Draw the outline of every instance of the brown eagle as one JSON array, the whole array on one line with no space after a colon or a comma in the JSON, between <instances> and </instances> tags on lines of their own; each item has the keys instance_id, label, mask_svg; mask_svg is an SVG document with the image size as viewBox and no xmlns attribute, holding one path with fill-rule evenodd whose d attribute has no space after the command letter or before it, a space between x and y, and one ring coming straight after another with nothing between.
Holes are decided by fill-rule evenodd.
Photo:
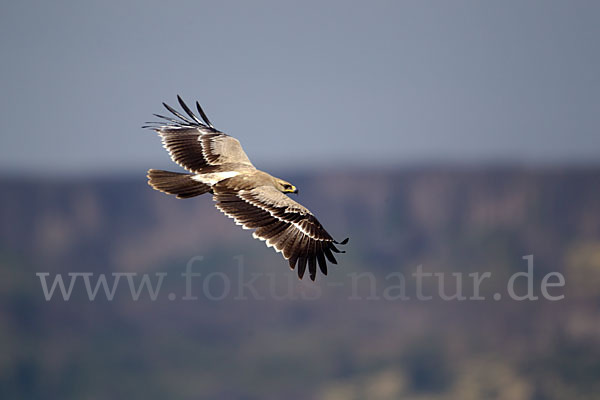
<instances>
[{"instance_id":1,"label":"brown eagle","mask_svg":"<svg viewBox=\"0 0 600 400\"><path fill-rule=\"evenodd\" d=\"M317 265L323 274L327 276L327 261L337 264L333 253L343 253L335 245L346 245L348 238L341 242L336 242L308 209L288 197L285 193L298 193L297 188L290 183L255 168L242 148L238 140L214 128L198 102L196 106L202 120L195 115L179 96L176 97L186 116L163 102L163 106L175 117L153 114L163 122L152 122L143 127L156 131L160 136L164 147L169 153L173 161L190 173L181 173L150 169L147 176L149 185L155 189L180 198L188 198L211 192L217 208L245 229L254 229L253 237L265 241L268 247L273 247L288 261L291 269L297 268L298 277L302 279L308 266L310 279L315 281Z\"/></svg>"}]
</instances>

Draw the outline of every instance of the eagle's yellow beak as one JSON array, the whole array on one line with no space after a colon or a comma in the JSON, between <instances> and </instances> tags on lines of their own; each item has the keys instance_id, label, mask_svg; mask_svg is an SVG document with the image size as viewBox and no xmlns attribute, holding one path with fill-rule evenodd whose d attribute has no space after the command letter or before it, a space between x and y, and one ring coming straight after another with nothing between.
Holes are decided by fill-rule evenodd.
<instances>
[{"instance_id":1,"label":"eagle's yellow beak","mask_svg":"<svg viewBox=\"0 0 600 400\"><path fill-rule=\"evenodd\" d=\"M287 184L291 187L287 187L287 186L281 190L285 193L292 193L296 194L298 193L298 189L294 186L290 184Z\"/></svg>"}]
</instances>

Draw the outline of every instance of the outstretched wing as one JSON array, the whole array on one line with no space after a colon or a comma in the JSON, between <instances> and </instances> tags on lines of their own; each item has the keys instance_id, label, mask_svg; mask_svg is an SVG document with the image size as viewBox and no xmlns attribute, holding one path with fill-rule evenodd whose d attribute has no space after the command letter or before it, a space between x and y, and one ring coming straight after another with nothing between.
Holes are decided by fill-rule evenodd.
<instances>
[{"instance_id":1,"label":"outstretched wing","mask_svg":"<svg viewBox=\"0 0 600 400\"><path fill-rule=\"evenodd\" d=\"M176 96L187 117L165 103L162 103L168 111L173 114L175 118L154 114L155 116L164 120L163 122L149 122L144 128L152 129L160 135L164 148L169 152L171 159L182 167L191 172L197 173L208 167L231 163L236 164L243 164L254 167L242 148L240 142L236 139L215 129L210 122L198 102L195 102L202 121L195 115L183 101L180 96Z\"/></svg>"},{"instance_id":2,"label":"outstretched wing","mask_svg":"<svg viewBox=\"0 0 600 400\"><path fill-rule=\"evenodd\" d=\"M345 244L347 239L340 243L336 242L323 227L310 211L269 185L246 190L238 190L227 186L227 180L212 187L217 208L246 229L255 229L253 237L266 241L267 247L273 247L288 260L291 270L298 266L297 272L300 279L304 276L307 266L311 280L315 280L317 263L322 273L327 275L327 260L332 263L338 264L332 252L341 253L334 244Z\"/></svg>"}]
</instances>

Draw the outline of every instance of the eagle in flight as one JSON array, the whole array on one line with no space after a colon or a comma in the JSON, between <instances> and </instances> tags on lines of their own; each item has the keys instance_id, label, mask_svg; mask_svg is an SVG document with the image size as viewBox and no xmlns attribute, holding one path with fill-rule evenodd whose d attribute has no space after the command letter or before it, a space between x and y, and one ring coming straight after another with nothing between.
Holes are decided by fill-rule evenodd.
<instances>
[{"instance_id":1,"label":"eagle in flight","mask_svg":"<svg viewBox=\"0 0 600 400\"><path fill-rule=\"evenodd\" d=\"M308 209L288 197L285 193L298 193L298 189L290 183L255 168L242 148L238 140L214 128L198 102L196 106L202 121L190 109L178 95L177 100L187 116L163 102L163 106L175 117L154 114L162 122L151 122L143 128L152 129L160 135L162 143L174 162L190 172L181 173L150 169L147 175L149 185L156 190L182 198L190 198L210 192L217 208L245 229L254 229L253 237L265 241L268 247L274 247L289 263L291 269L297 268L298 277L302 279L308 266L310 280L315 280L318 265L321 272L327 276L327 261L337 264L333 253L344 253L335 246L347 244L348 238L341 242L336 242Z\"/></svg>"}]
</instances>

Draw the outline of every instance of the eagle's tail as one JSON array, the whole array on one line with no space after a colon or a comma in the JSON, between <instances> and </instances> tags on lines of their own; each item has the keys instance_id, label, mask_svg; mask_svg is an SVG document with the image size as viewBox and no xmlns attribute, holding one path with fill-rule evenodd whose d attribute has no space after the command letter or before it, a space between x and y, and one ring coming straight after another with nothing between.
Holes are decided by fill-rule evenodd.
<instances>
[{"instance_id":1,"label":"eagle's tail","mask_svg":"<svg viewBox=\"0 0 600 400\"><path fill-rule=\"evenodd\" d=\"M185 173L179 173L160 170L150 169L147 174L148 179L148 183L151 187L164 193L176 195L177 198L188 198L200 195L209 192L212 188L208 185L204 184L192 179L193 175Z\"/></svg>"}]
</instances>

